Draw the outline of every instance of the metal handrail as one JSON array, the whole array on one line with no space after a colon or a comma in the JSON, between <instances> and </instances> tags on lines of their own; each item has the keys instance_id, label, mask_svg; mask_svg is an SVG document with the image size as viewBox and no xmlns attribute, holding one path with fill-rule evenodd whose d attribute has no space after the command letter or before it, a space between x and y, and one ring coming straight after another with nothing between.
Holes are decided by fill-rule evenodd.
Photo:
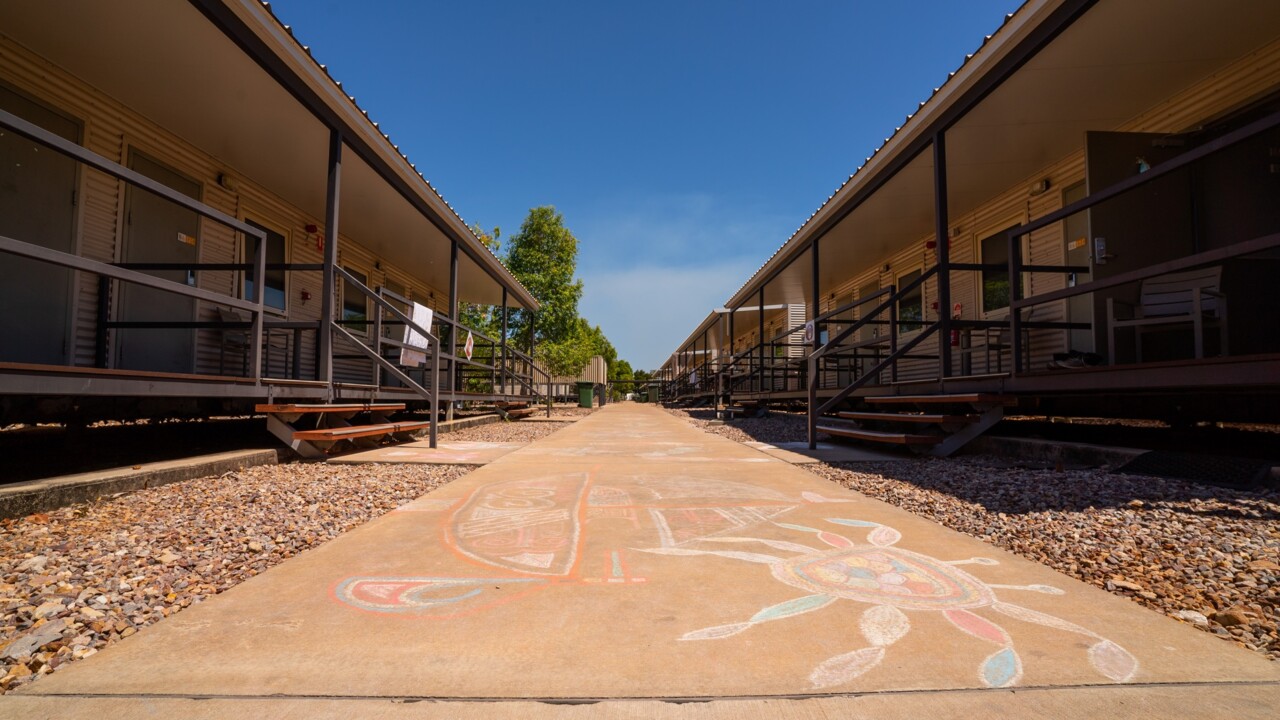
<instances>
[{"instance_id":1,"label":"metal handrail","mask_svg":"<svg viewBox=\"0 0 1280 720\"><path fill-rule=\"evenodd\" d=\"M1022 286L1020 279L1024 272L1035 272L1035 266L1022 265L1021 237L1164 177L1227 148L1267 131L1280 126L1280 111L1276 111L1137 174L1029 222L1013 228L1006 232L1010 286L1011 365L1013 374L1017 375L1022 365L1024 351L1021 333L1023 325L1021 314L1023 308L1110 288L1182 269L1189 269L1251 252L1280 246L1280 236L1272 235L1141 269L1024 299L1020 297Z\"/></svg>"},{"instance_id":2,"label":"metal handrail","mask_svg":"<svg viewBox=\"0 0 1280 720\"><path fill-rule=\"evenodd\" d=\"M258 239L258 248L253 265L259 279L265 276L266 232L173 189L157 181L6 111L0 110L0 125L72 159L158 196L241 233ZM107 270L110 265L55 251L38 254L20 251L19 246L30 246L22 241L5 238L8 252L105 276L248 311L252 322L250 349L254 369L253 378L256 384L261 384L261 370L265 288L262 282L256 282L252 302L242 301L123 268Z\"/></svg>"},{"instance_id":3,"label":"metal handrail","mask_svg":"<svg viewBox=\"0 0 1280 720\"><path fill-rule=\"evenodd\" d=\"M266 235L264 231L175 190L149 177L106 158L84 147L40 127L6 111L0 110L0 127L6 127L18 134L48 147L53 150L116 178L127 182L240 232L265 241Z\"/></svg>"},{"instance_id":4,"label":"metal handrail","mask_svg":"<svg viewBox=\"0 0 1280 720\"><path fill-rule=\"evenodd\" d=\"M809 449L816 449L816 422L818 416L827 412L846 399L854 392L868 383L886 369L907 355L912 349L934 333L941 327L941 323L935 320L906 343L892 352L882 361L870 370L863 374L852 383L820 406L815 408L817 400L815 379L817 362L820 358L810 355L809 362L808 413L807 421Z\"/></svg>"},{"instance_id":5,"label":"metal handrail","mask_svg":"<svg viewBox=\"0 0 1280 720\"><path fill-rule=\"evenodd\" d=\"M435 448L437 444L438 400L440 386L439 381L439 364L442 348L440 339L427 328L422 327L397 308L379 292L370 289L344 268L335 265L335 272L373 302L379 314L375 327L379 327L382 312L388 312L427 340L427 351L434 343L435 349L431 352L432 360L431 391L426 390L395 365L382 356L381 345L393 343L404 348L405 343L382 337L380 332L374 333L372 341L376 346L371 348L351 333L335 319L330 320L330 331L336 330L364 354L373 359L378 366L387 371L430 403L430 420L429 433L430 447Z\"/></svg>"},{"instance_id":6,"label":"metal handrail","mask_svg":"<svg viewBox=\"0 0 1280 720\"><path fill-rule=\"evenodd\" d=\"M807 385L807 436L810 449L816 448L816 430L817 418L848 398L851 394L869 383L887 369L892 368L896 377L897 361L909 357L910 351L941 328L941 320L936 320L921 328L915 336L902 345L898 345L900 323L896 309L902 297L920 287L940 269L936 265L921 273L920 277L901 287L889 285L874 294L827 314L823 321L835 315L886 294L886 299L847 328L811 353L806 357ZM890 353L870 370L864 373L820 406L817 402L818 364L829 356L839 357L838 350L846 338L868 324L886 310L890 312L888 341L890 346Z\"/></svg>"},{"instance_id":7,"label":"metal handrail","mask_svg":"<svg viewBox=\"0 0 1280 720\"><path fill-rule=\"evenodd\" d=\"M890 297L861 318L853 322L850 327L846 329L813 352L809 357L821 357L831 351L832 347L838 346L848 336L870 323L871 319L888 309L894 308L902 296L920 286L939 271L936 265L923 272L921 276L906 285L895 290L895 286L891 285L887 286L875 295L867 298L877 297L888 291ZM891 322L890 331L891 338L896 338L898 322L895 317Z\"/></svg>"},{"instance_id":8,"label":"metal handrail","mask_svg":"<svg viewBox=\"0 0 1280 720\"><path fill-rule=\"evenodd\" d=\"M352 334L336 320L330 320L330 331L337 331L364 354L418 393L429 399L430 405L429 436L429 448L437 448L438 432L437 428L438 418L438 401L436 381L439 373L439 352L432 352L433 364L433 392L428 392L389 361L382 357L380 353L367 346Z\"/></svg>"}]
</instances>

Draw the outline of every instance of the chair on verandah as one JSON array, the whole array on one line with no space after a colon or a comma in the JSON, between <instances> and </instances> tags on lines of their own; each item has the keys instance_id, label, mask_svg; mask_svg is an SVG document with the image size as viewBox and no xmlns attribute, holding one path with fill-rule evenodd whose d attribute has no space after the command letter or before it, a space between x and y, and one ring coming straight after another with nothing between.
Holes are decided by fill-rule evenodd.
<instances>
[{"instance_id":1,"label":"chair on verandah","mask_svg":"<svg viewBox=\"0 0 1280 720\"><path fill-rule=\"evenodd\" d=\"M1111 298L1106 301L1108 321L1109 364L1116 364L1116 329L1134 327L1137 362L1142 362L1143 347L1142 338L1145 333L1174 325L1191 324L1193 333L1194 358L1204 358L1204 327L1216 325L1219 331L1220 355L1228 355L1227 310L1227 298L1220 292L1222 265L1194 270L1167 274L1145 279L1141 283L1138 303L1128 303ZM1117 306L1128 307L1128 317L1122 318L1117 315Z\"/></svg>"},{"instance_id":2,"label":"chair on verandah","mask_svg":"<svg viewBox=\"0 0 1280 720\"><path fill-rule=\"evenodd\" d=\"M984 329L984 346L986 371L990 374L993 354L996 366L995 373L1003 373L1003 357L1006 352L1011 354L1013 349L1012 330L1010 326L1003 327L989 327ZM1022 372L1029 372L1031 367L1030 336L1029 328L1021 328L1023 354L1022 355L1023 363ZM1021 320L1030 321L1037 308L1031 308Z\"/></svg>"},{"instance_id":3,"label":"chair on verandah","mask_svg":"<svg viewBox=\"0 0 1280 720\"><path fill-rule=\"evenodd\" d=\"M241 376L248 376L248 362L252 344L250 328L226 327L221 330L222 334L219 350L219 374L226 374L226 358L228 351L241 357ZM288 335L278 336L267 330L264 334L263 356L264 363L269 372L272 348L283 350L283 357L288 359L289 339ZM217 307L220 321L224 323L246 323L251 321L249 314L231 308Z\"/></svg>"}]
</instances>

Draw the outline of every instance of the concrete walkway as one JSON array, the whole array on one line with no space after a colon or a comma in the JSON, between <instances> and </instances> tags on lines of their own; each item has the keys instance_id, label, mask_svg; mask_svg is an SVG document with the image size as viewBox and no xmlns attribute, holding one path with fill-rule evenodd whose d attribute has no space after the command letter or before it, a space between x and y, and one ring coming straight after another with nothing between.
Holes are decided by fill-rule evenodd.
<instances>
[{"instance_id":1,"label":"concrete walkway","mask_svg":"<svg viewBox=\"0 0 1280 720\"><path fill-rule=\"evenodd\" d=\"M37 683L21 693L0 698L0 717L450 717L902 717L989 714L1059 717L1130 716L1272 717L1280 701L1280 671L1262 658L1129 602L880 502L849 492L761 451L706 434L653 407L620 403L512 453L449 485Z\"/></svg>"}]
</instances>

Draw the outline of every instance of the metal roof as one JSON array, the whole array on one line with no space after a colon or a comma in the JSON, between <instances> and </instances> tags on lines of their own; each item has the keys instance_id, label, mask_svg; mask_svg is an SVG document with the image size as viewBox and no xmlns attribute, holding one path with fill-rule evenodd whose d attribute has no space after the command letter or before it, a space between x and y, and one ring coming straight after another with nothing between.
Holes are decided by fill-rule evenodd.
<instances>
[{"instance_id":1,"label":"metal roof","mask_svg":"<svg viewBox=\"0 0 1280 720\"><path fill-rule=\"evenodd\" d=\"M538 302L494 252L478 238L460 214L426 178L392 140L370 116L368 110L361 107L355 97L342 90L342 83L331 75L326 65L319 62L308 45L304 45L294 33L292 27L275 14L268 0L241 0L244 6L257 5L266 11L266 15L304 52L316 69L323 73L363 120L376 136L380 136L385 150L389 149L439 202L464 230L463 239L471 242L475 251L484 255L493 268L505 276L504 280L510 283L520 299L523 306L536 310L539 306ZM235 0L222 0L230 5Z\"/></svg>"},{"instance_id":2,"label":"metal roof","mask_svg":"<svg viewBox=\"0 0 1280 720\"><path fill-rule=\"evenodd\" d=\"M1001 24L993 33L986 36L974 52L968 53L958 67L949 73L947 79L932 91L928 98L920 103L915 111L906 115L902 124L896 127L893 133L888 137L828 197L762 264L731 296L728 305L755 282L758 277L799 237L814 229L815 219L831 206L838 203L840 194L865 177L874 174L868 166L900 138L909 134L924 124L922 112L942 94L946 97L950 85L957 83L956 76L972 63L1010 23L1023 14L1028 13L1031 6L1044 6L1049 0L1025 0L1014 13L1007 14Z\"/></svg>"}]
</instances>

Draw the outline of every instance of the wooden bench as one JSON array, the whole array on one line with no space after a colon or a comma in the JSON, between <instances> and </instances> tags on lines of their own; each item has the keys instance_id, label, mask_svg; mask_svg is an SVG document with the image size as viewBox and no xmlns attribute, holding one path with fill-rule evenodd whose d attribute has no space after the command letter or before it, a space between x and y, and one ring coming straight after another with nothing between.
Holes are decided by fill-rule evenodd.
<instances>
[{"instance_id":1,"label":"wooden bench","mask_svg":"<svg viewBox=\"0 0 1280 720\"><path fill-rule=\"evenodd\" d=\"M1142 363L1142 337L1144 333L1159 326L1191 324L1193 332L1194 357L1201 360L1204 356L1203 326L1217 324L1220 335L1220 355L1228 355L1227 318L1227 299L1220 291L1222 266L1168 274L1146 279L1141 282L1138 304L1128 303L1111 298L1106 298L1109 340L1108 355L1110 365L1116 365L1116 332L1118 328L1133 327L1135 331L1136 360ZM1116 310L1121 305L1128 307L1129 318L1118 317Z\"/></svg>"}]
</instances>

